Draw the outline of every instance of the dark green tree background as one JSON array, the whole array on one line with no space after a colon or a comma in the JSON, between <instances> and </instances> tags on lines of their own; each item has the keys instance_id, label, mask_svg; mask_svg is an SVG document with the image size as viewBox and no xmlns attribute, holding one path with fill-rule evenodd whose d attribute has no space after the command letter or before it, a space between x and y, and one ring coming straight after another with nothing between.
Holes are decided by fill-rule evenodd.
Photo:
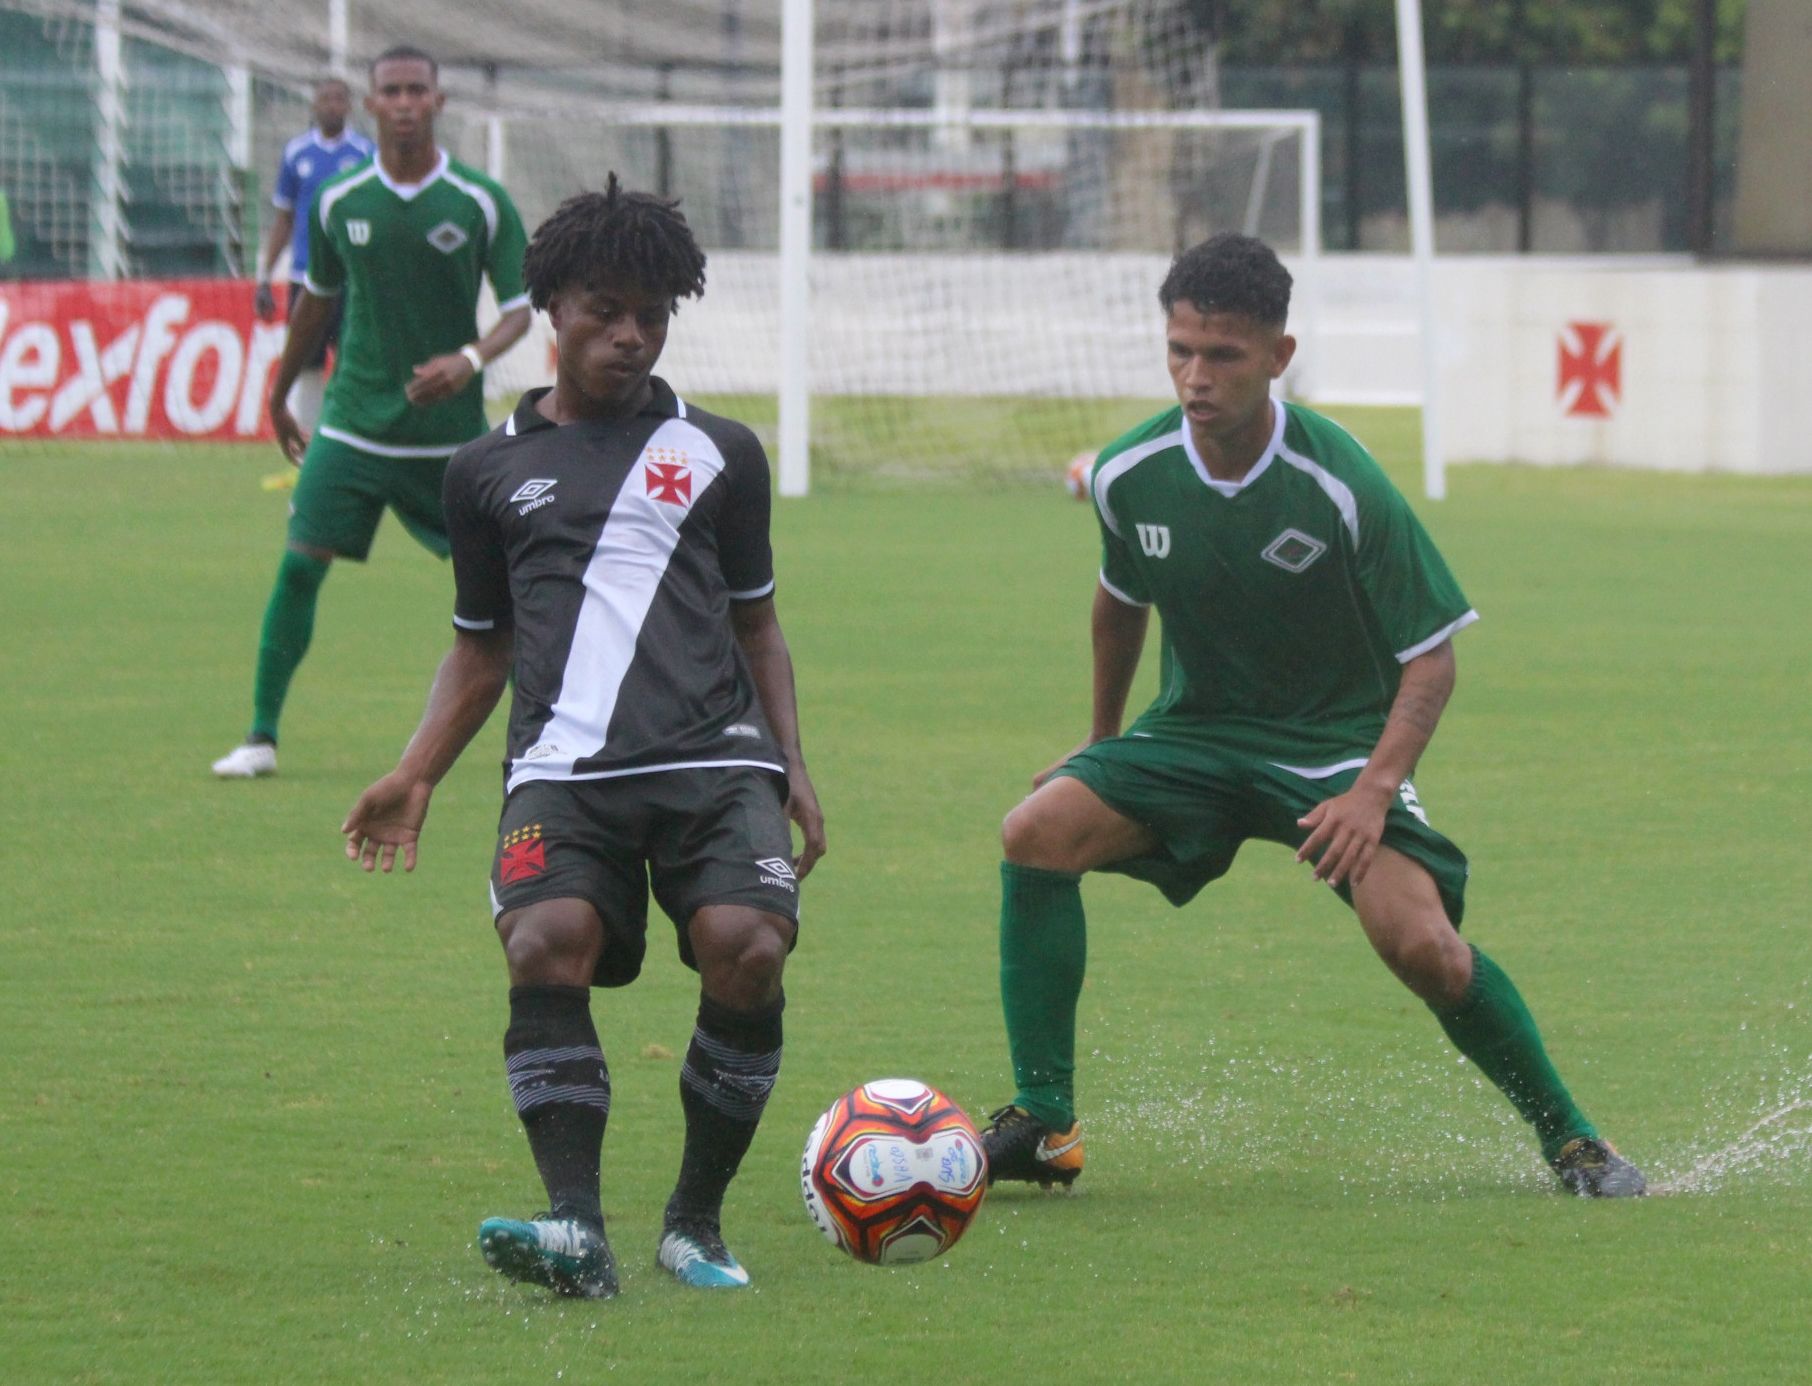
<instances>
[{"instance_id":1,"label":"dark green tree background","mask_svg":"<svg viewBox=\"0 0 1812 1386\"><path fill-rule=\"evenodd\" d=\"M1625 64L1686 61L1690 57L1696 0L1424 0L1425 45L1430 63L1537 61L1542 63ZM1396 51L1394 0L1191 0L1200 24L1220 38L1224 63L1332 62L1341 59L1393 61ZM1717 0L1716 60L1725 63L1738 61L1745 0Z\"/></svg>"}]
</instances>

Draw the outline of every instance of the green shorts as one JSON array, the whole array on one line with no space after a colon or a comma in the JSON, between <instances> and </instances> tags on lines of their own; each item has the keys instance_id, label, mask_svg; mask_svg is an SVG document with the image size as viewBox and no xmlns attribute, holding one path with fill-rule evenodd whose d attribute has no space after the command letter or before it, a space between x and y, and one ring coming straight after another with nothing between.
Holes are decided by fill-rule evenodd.
<instances>
[{"instance_id":1,"label":"green shorts","mask_svg":"<svg viewBox=\"0 0 1812 1386\"><path fill-rule=\"evenodd\" d=\"M1309 834L1296 821L1318 804L1350 788L1359 773L1358 765L1318 779L1305 776L1247 752L1222 747L1141 736L1124 736L1099 742L1077 753L1056 773L1077 778L1113 810L1150 828L1161 839L1158 851L1101 868L1155 884L1174 905L1181 906L1229 869L1241 844L1252 837L1297 849ZM1462 921L1468 866L1463 852L1429 826L1412 784L1406 781L1387 813L1382 842L1421 864L1432 875L1450 920L1457 928ZM1350 891L1343 884L1338 892L1351 905Z\"/></svg>"},{"instance_id":2,"label":"green shorts","mask_svg":"<svg viewBox=\"0 0 1812 1386\"><path fill-rule=\"evenodd\" d=\"M375 532L386 506L393 510L407 531L435 555L445 558L451 550L443 517L441 495L447 457L395 458L378 456L316 432L309 442L293 493L288 531L290 546L324 549L342 557L362 561L368 557Z\"/></svg>"}]
</instances>

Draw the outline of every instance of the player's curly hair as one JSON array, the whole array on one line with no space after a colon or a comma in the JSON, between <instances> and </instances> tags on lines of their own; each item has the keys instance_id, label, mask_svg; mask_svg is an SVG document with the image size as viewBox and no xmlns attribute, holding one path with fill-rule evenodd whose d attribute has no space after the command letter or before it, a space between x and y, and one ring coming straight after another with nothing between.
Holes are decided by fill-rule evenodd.
<instances>
[{"instance_id":1,"label":"player's curly hair","mask_svg":"<svg viewBox=\"0 0 1812 1386\"><path fill-rule=\"evenodd\" d=\"M1233 232L1221 232L1181 253L1172 265L1159 291L1159 301L1167 315L1179 301L1189 301L1203 314L1218 312L1242 314L1265 326L1281 327L1286 323L1293 279L1269 246L1256 238Z\"/></svg>"},{"instance_id":2,"label":"player's curly hair","mask_svg":"<svg viewBox=\"0 0 1812 1386\"><path fill-rule=\"evenodd\" d=\"M591 290L626 287L672 300L703 295L706 259L675 199L667 200L650 193L625 191L612 171L602 192L585 192L567 199L535 232L524 257L524 276L533 306L545 310L556 291L575 286Z\"/></svg>"}]
</instances>

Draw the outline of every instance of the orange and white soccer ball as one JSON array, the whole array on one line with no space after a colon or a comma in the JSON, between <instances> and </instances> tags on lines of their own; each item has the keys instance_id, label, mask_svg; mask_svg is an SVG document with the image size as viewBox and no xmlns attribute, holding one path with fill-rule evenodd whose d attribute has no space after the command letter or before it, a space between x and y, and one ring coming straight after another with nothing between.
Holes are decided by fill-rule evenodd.
<instances>
[{"instance_id":1,"label":"orange and white soccer ball","mask_svg":"<svg viewBox=\"0 0 1812 1386\"><path fill-rule=\"evenodd\" d=\"M884 1079L866 1083L843 1095L817 1120L805 1144L801 1168L802 1193L809 1214L827 1239L860 1262L891 1265L923 1261L947 1252L969 1226L987 1191L987 1160L976 1128L961 1108L938 1090L912 1079Z\"/></svg>"},{"instance_id":2,"label":"orange and white soccer ball","mask_svg":"<svg viewBox=\"0 0 1812 1386\"><path fill-rule=\"evenodd\" d=\"M1065 476L1066 489L1073 498L1084 501L1089 500L1090 482L1090 474L1098 456L1096 451L1085 451L1078 454L1068 463Z\"/></svg>"}]
</instances>

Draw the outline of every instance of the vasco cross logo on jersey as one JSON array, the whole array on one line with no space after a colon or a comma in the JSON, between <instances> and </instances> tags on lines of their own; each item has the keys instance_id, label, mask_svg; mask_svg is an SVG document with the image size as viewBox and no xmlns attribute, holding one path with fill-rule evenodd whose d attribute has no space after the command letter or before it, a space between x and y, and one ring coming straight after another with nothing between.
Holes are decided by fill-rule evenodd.
<instances>
[{"instance_id":1,"label":"vasco cross logo on jersey","mask_svg":"<svg viewBox=\"0 0 1812 1386\"><path fill-rule=\"evenodd\" d=\"M1294 528L1285 528L1260 554L1264 560L1291 573L1300 574L1315 562L1327 549L1327 544Z\"/></svg>"},{"instance_id":2,"label":"vasco cross logo on jersey","mask_svg":"<svg viewBox=\"0 0 1812 1386\"><path fill-rule=\"evenodd\" d=\"M512 831L504 837L498 864L499 882L506 885L541 875L546 870L545 850L542 838L542 825L536 823Z\"/></svg>"},{"instance_id":3,"label":"vasco cross logo on jersey","mask_svg":"<svg viewBox=\"0 0 1812 1386\"><path fill-rule=\"evenodd\" d=\"M649 448L644 456L644 476L647 495L658 501L689 506L692 498L692 486L690 470L690 458L682 450L666 448Z\"/></svg>"}]
</instances>

